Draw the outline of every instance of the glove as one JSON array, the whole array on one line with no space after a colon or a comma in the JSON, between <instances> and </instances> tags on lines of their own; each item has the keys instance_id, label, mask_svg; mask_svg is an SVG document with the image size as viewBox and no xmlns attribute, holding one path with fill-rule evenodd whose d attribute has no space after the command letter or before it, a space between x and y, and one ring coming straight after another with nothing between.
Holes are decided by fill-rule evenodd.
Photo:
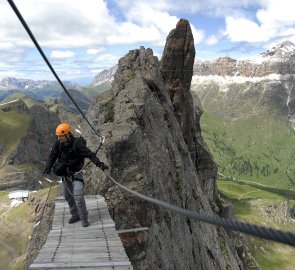
<instances>
[{"instance_id":1,"label":"glove","mask_svg":"<svg viewBox=\"0 0 295 270\"><path fill-rule=\"evenodd\" d=\"M43 176L46 176L50 174L51 173L51 169L49 169L45 168L43 172Z\"/></svg>"},{"instance_id":2,"label":"glove","mask_svg":"<svg viewBox=\"0 0 295 270\"><path fill-rule=\"evenodd\" d=\"M102 162L100 162L95 165L98 167L103 171L109 169L107 165Z\"/></svg>"}]
</instances>

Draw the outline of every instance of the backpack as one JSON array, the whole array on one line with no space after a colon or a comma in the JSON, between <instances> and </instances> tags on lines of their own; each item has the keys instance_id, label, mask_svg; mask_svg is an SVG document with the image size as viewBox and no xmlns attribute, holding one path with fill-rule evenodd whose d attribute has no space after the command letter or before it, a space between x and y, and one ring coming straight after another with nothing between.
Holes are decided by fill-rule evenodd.
<instances>
[{"instance_id":1,"label":"backpack","mask_svg":"<svg viewBox=\"0 0 295 270\"><path fill-rule=\"evenodd\" d=\"M69 170L72 171L77 171L81 170L84 164L84 162L78 163L74 166L74 169L71 164L70 166L61 162L58 160L57 159L53 166L53 170L54 174L58 176L62 176L67 175ZM73 143L72 150L77 156L80 156L79 151L78 153L77 142L78 140L81 141L84 146L86 146L86 141L82 136L75 139Z\"/></svg>"},{"instance_id":2,"label":"backpack","mask_svg":"<svg viewBox=\"0 0 295 270\"><path fill-rule=\"evenodd\" d=\"M73 150L78 156L79 154L77 147L77 142L78 140L81 141L84 146L86 146L87 143L84 137L82 136L75 138L74 142L73 143Z\"/></svg>"}]
</instances>

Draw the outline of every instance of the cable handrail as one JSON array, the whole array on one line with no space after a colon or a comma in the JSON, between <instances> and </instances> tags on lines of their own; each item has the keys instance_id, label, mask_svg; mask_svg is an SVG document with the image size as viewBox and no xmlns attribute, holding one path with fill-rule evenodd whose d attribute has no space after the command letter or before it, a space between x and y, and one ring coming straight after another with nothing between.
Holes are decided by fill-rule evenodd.
<instances>
[{"instance_id":1,"label":"cable handrail","mask_svg":"<svg viewBox=\"0 0 295 270\"><path fill-rule=\"evenodd\" d=\"M152 197L147 196L133 190L132 190L116 181L110 174L106 172L106 174L110 180L121 188L139 198L157 205L181 215L192 218L192 219L223 227L226 229L230 229L234 231L238 231L244 233L260 237L265 239L283 243L288 245L295 246L295 234L290 232L286 232L279 230L256 225L232 219L227 219L214 215L188 210L171 204Z\"/></svg>"}]
</instances>

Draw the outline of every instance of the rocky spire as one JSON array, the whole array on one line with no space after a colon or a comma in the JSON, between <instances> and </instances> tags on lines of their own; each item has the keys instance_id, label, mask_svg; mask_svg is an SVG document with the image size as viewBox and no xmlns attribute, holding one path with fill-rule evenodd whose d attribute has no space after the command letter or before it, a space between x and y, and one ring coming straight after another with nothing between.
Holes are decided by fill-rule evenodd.
<instances>
[{"instance_id":1,"label":"rocky spire","mask_svg":"<svg viewBox=\"0 0 295 270\"><path fill-rule=\"evenodd\" d=\"M163 75L164 83L173 104L175 115L181 128L185 140L189 147L189 150L194 153L192 155L194 161L195 159L195 150L193 138L196 131L191 129L195 127L195 122L193 110L193 102L190 90L191 81L193 72L193 67L195 54L194 41L190 26L188 20L181 19L177 24L176 28L170 32L167 38L166 43L161 61L161 71Z\"/></svg>"},{"instance_id":2,"label":"rocky spire","mask_svg":"<svg viewBox=\"0 0 295 270\"><path fill-rule=\"evenodd\" d=\"M118 61L118 69L115 75L111 90L104 93L93 100L88 112L88 116L99 129L100 133L106 136L104 150L99 156L101 160L107 163L110 168L110 175L124 185L141 193L193 211L200 211L213 214L208 198L201 189L201 181L189 153L188 147L183 138L182 131L175 116L174 109L163 82L158 59L153 56L152 50L141 47L140 49L132 50ZM145 231L121 234L121 238L131 260L134 269L225 269L229 266L233 269L244 269L241 261L227 234L223 229L197 222L163 209L139 199L123 191L111 182L105 174L91 164L86 173L87 184L86 189L103 195L106 199L118 230L147 227ZM97 146L97 138L91 139L93 135L89 133L85 135L89 147L94 150Z\"/></svg>"},{"instance_id":3,"label":"rocky spire","mask_svg":"<svg viewBox=\"0 0 295 270\"><path fill-rule=\"evenodd\" d=\"M209 151L201 135L201 131L199 123L200 117L203 111L201 104L197 102L198 98L195 98L195 107L190 89L193 72L195 54L194 41L190 25L188 21L184 19L180 19L175 28L169 34L167 38L163 56L161 60L161 71L163 75L164 83L166 91L168 92L174 108L174 112L181 129L183 137L188 147L192 159L200 176L203 188L212 201L215 199L217 193L216 184L217 168Z\"/></svg>"}]
</instances>

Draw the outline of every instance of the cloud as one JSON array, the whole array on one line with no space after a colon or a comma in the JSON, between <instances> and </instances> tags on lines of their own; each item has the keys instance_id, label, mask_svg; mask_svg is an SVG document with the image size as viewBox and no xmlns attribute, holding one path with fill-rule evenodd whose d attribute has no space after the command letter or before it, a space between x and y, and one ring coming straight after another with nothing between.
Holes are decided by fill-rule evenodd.
<instances>
[{"instance_id":1,"label":"cloud","mask_svg":"<svg viewBox=\"0 0 295 270\"><path fill-rule=\"evenodd\" d=\"M192 25L191 24L191 28L194 39L194 43L197 44L203 41L205 37L205 33L204 30L201 30L197 29Z\"/></svg>"},{"instance_id":2,"label":"cloud","mask_svg":"<svg viewBox=\"0 0 295 270\"><path fill-rule=\"evenodd\" d=\"M55 50L51 52L51 57L57 59L70 58L74 56L75 55L74 52L70 51L63 51Z\"/></svg>"},{"instance_id":3,"label":"cloud","mask_svg":"<svg viewBox=\"0 0 295 270\"><path fill-rule=\"evenodd\" d=\"M206 44L209 45L213 45L217 43L218 43L218 38L214 35L209 36L206 40Z\"/></svg>"},{"instance_id":4,"label":"cloud","mask_svg":"<svg viewBox=\"0 0 295 270\"><path fill-rule=\"evenodd\" d=\"M295 1L283 0L278 1L276 0L265 0L260 2L261 8L258 9L256 13L256 18L239 18L231 16L226 17L226 29L224 33L227 38L231 41L236 42L246 41L247 42L264 42L272 40L275 37L284 35L286 38L294 35L293 27L291 31L289 28L290 26L295 26L295 18L293 10L295 9Z\"/></svg>"},{"instance_id":5,"label":"cloud","mask_svg":"<svg viewBox=\"0 0 295 270\"><path fill-rule=\"evenodd\" d=\"M85 4L85 0L65 0L61 1L57 0L15 0L16 4L41 46L56 48L62 47L75 48L86 46L90 46L94 44L104 44L104 39L115 26L115 19L109 13L105 2L101 0L88 0ZM1 27L0 39L4 38L6 41L15 42L19 45L32 47L33 45L25 31L6 1L1 1L0 6L0 29Z\"/></svg>"},{"instance_id":6,"label":"cloud","mask_svg":"<svg viewBox=\"0 0 295 270\"><path fill-rule=\"evenodd\" d=\"M86 50L86 53L91 55L95 55L102 52L106 50L105 48L100 48L98 49L90 49Z\"/></svg>"},{"instance_id":7,"label":"cloud","mask_svg":"<svg viewBox=\"0 0 295 270\"><path fill-rule=\"evenodd\" d=\"M185 4L180 0L84 0L14 0L42 48L49 53L55 65L59 67L60 72L65 72L59 65L62 59L67 69L83 70L84 75L98 69L116 64L122 54L135 46L141 45L153 48L155 55L161 55L169 32L173 29L180 18L186 18L190 21L195 43L216 49L223 42L259 42L263 44L276 38L294 40L295 30L293 11L295 2L288 0L244 0L240 1L232 0L186 0ZM44 63L40 57L36 57L36 51L32 42L6 0L0 2L0 63L6 63L2 71L7 67L7 73L13 69L23 71L32 64L29 60L35 59L35 67L41 68ZM208 25L203 21L204 30L197 25L199 19L208 19ZM216 17L219 23L214 24ZM31 71L28 75L33 76Z\"/></svg>"},{"instance_id":8,"label":"cloud","mask_svg":"<svg viewBox=\"0 0 295 270\"><path fill-rule=\"evenodd\" d=\"M116 56L117 55L108 54L104 54L102 55L101 55L97 57L95 57L97 58L93 61L99 63L114 62L117 62L120 57Z\"/></svg>"},{"instance_id":9,"label":"cloud","mask_svg":"<svg viewBox=\"0 0 295 270\"><path fill-rule=\"evenodd\" d=\"M116 32L110 35L106 38L107 43L111 45L118 44L131 44L139 42L153 42L155 43L160 41L161 39L161 35L158 29L154 26L145 27L141 27L131 23L127 22L123 23L118 27Z\"/></svg>"},{"instance_id":10,"label":"cloud","mask_svg":"<svg viewBox=\"0 0 295 270\"><path fill-rule=\"evenodd\" d=\"M246 41L249 42L258 42L265 41L269 40L274 33L275 29L268 29L267 30L265 26L260 26L256 23L250 20L244 19L236 19L232 17L227 17L226 20L226 29L225 33L226 35L231 41L236 42Z\"/></svg>"},{"instance_id":11,"label":"cloud","mask_svg":"<svg viewBox=\"0 0 295 270\"><path fill-rule=\"evenodd\" d=\"M240 1L234 0L197 0L186 0L184 5L184 1L170 0L143 0L139 1L129 0L117 0L116 3L124 12L124 14L128 14L127 17L129 17L132 9L136 9L139 6L148 6L152 7L154 11L159 12L164 11L168 13L178 13L193 14L199 12L204 12L209 13L213 16L219 16L224 17L225 14L239 14L240 10L248 6L255 5L264 0L244 0Z\"/></svg>"}]
</instances>

